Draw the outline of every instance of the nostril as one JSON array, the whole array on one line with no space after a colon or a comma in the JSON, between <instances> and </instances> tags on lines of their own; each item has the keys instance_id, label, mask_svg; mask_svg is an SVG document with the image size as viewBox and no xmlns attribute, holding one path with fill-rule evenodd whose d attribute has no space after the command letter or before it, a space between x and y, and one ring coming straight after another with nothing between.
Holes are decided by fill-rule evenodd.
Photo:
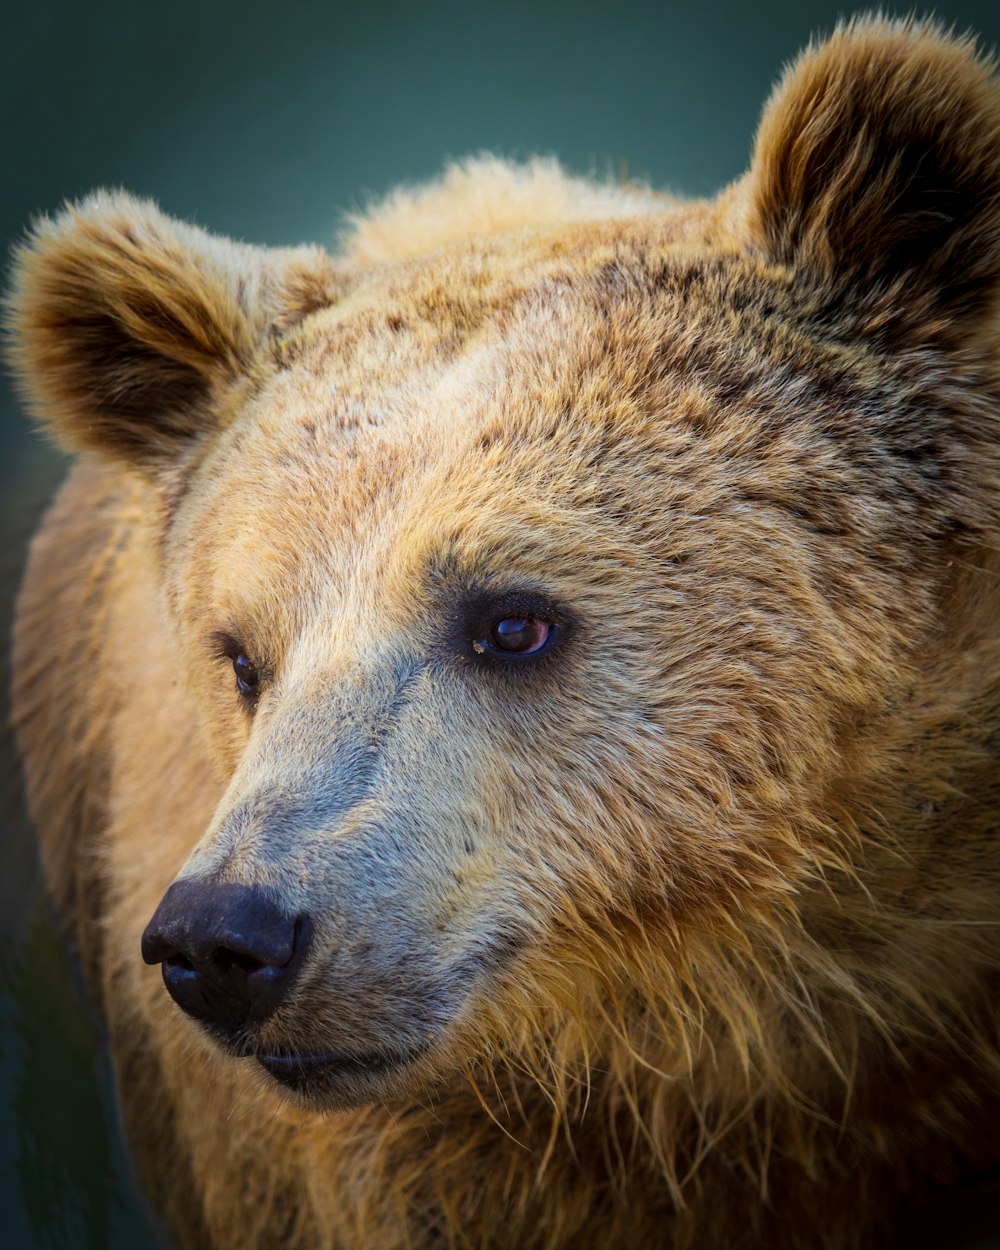
<instances>
[{"instance_id":1,"label":"nostril","mask_svg":"<svg viewBox=\"0 0 1000 1250\"><path fill-rule=\"evenodd\" d=\"M269 965L249 954L219 946L212 954L210 960L211 964L222 973L227 974L235 972L249 975Z\"/></svg>"}]
</instances>

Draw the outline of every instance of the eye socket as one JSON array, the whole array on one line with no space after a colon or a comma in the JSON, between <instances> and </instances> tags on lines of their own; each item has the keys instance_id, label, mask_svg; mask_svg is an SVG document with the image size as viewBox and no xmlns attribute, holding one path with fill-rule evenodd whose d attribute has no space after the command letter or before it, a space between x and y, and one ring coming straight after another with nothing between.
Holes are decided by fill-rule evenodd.
<instances>
[{"instance_id":1,"label":"eye socket","mask_svg":"<svg viewBox=\"0 0 1000 1250\"><path fill-rule=\"evenodd\" d=\"M476 651L489 650L511 655L526 656L540 654L554 640L557 630L554 623L540 618L528 616L513 616L502 618L494 623L484 643L474 644Z\"/></svg>"},{"instance_id":2,"label":"eye socket","mask_svg":"<svg viewBox=\"0 0 1000 1250\"><path fill-rule=\"evenodd\" d=\"M257 694L260 678L257 668L245 653L241 652L231 658L239 692L244 698L252 698Z\"/></svg>"}]
</instances>

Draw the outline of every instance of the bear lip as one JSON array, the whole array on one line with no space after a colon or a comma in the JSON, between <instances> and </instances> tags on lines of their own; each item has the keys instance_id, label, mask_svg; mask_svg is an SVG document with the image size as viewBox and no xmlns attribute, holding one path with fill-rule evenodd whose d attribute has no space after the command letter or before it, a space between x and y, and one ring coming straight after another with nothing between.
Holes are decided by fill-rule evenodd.
<instances>
[{"instance_id":1,"label":"bear lip","mask_svg":"<svg viewBox=\"0 0 1000 1250\"><path fill-rule=\"evenodd\" d=\"M371 1052L352 1054L341 1052L305 1053L300 1052L266 1053L254 1055L255 1060L277 1081L293 1089L305 1090L316 1082L325 1083L339 1078L374 1079L407 1066L423 1052L419 1048L404 1052Z\"/></svg>"}]
</instances>

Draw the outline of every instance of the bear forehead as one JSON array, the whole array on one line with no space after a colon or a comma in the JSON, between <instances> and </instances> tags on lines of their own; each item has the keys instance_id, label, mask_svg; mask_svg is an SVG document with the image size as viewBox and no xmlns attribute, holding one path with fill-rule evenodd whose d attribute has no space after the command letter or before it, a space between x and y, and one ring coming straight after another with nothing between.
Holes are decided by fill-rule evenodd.
<instances>
[{"instance_id":1,"label":"bear forehead","mask_svg":"<svg viewBox=\"0 0 1000 1250\"><path fill-rule=\"evenodd\" d=\"M639 479L648 457L704 455L707 429L717 444L745 434L745 408L803 415L809 391L818 407L854 402L872 365L862 350L813 341L805 331L785 276L742 255L698 246L659 220L572 228L533 238L500 239L390 269L360 284L349 298L315 315L275 346L258 373L256 391L239 410L211 460L214 484L227 463L237 481L265 479L293 503L303 492L315 504L314 486L332 476L343 487L349 482L375 507L430 483L444 464L462 465L462 492L545 496L568 504L592 502L593 479L623 474Z\"/></svg>"}]
</instances>

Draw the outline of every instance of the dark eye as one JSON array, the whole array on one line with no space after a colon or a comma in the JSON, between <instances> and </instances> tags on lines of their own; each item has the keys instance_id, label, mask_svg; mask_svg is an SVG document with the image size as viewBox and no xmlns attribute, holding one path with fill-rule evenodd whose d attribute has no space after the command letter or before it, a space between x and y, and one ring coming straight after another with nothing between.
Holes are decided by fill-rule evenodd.
<instances>
[{"instance_id":1,"label":"dark eye","mask_svg":"<svg viewBox=\"0 0 1000 1250\"><path fill-rule=\"evenodd\" d=\"M241 695L247 698L253 697L257 692L259 681L259 674L255 666L246 654L241 652L234 656L232 661L236 679L237 687Z\"/></svg>"},{"instance_id":2,"label":"dark eye","mask_svg":"<svg viewBox=\"0 0 1000 1250\"><path fill-rule=\"evenodd\" d=\"M555 628L551 622L532 617L507 617L496 622L490 631L488 643L493 650L520 655L530 655L542 651L553 636Z\"/></svg>"}]
</instances>

